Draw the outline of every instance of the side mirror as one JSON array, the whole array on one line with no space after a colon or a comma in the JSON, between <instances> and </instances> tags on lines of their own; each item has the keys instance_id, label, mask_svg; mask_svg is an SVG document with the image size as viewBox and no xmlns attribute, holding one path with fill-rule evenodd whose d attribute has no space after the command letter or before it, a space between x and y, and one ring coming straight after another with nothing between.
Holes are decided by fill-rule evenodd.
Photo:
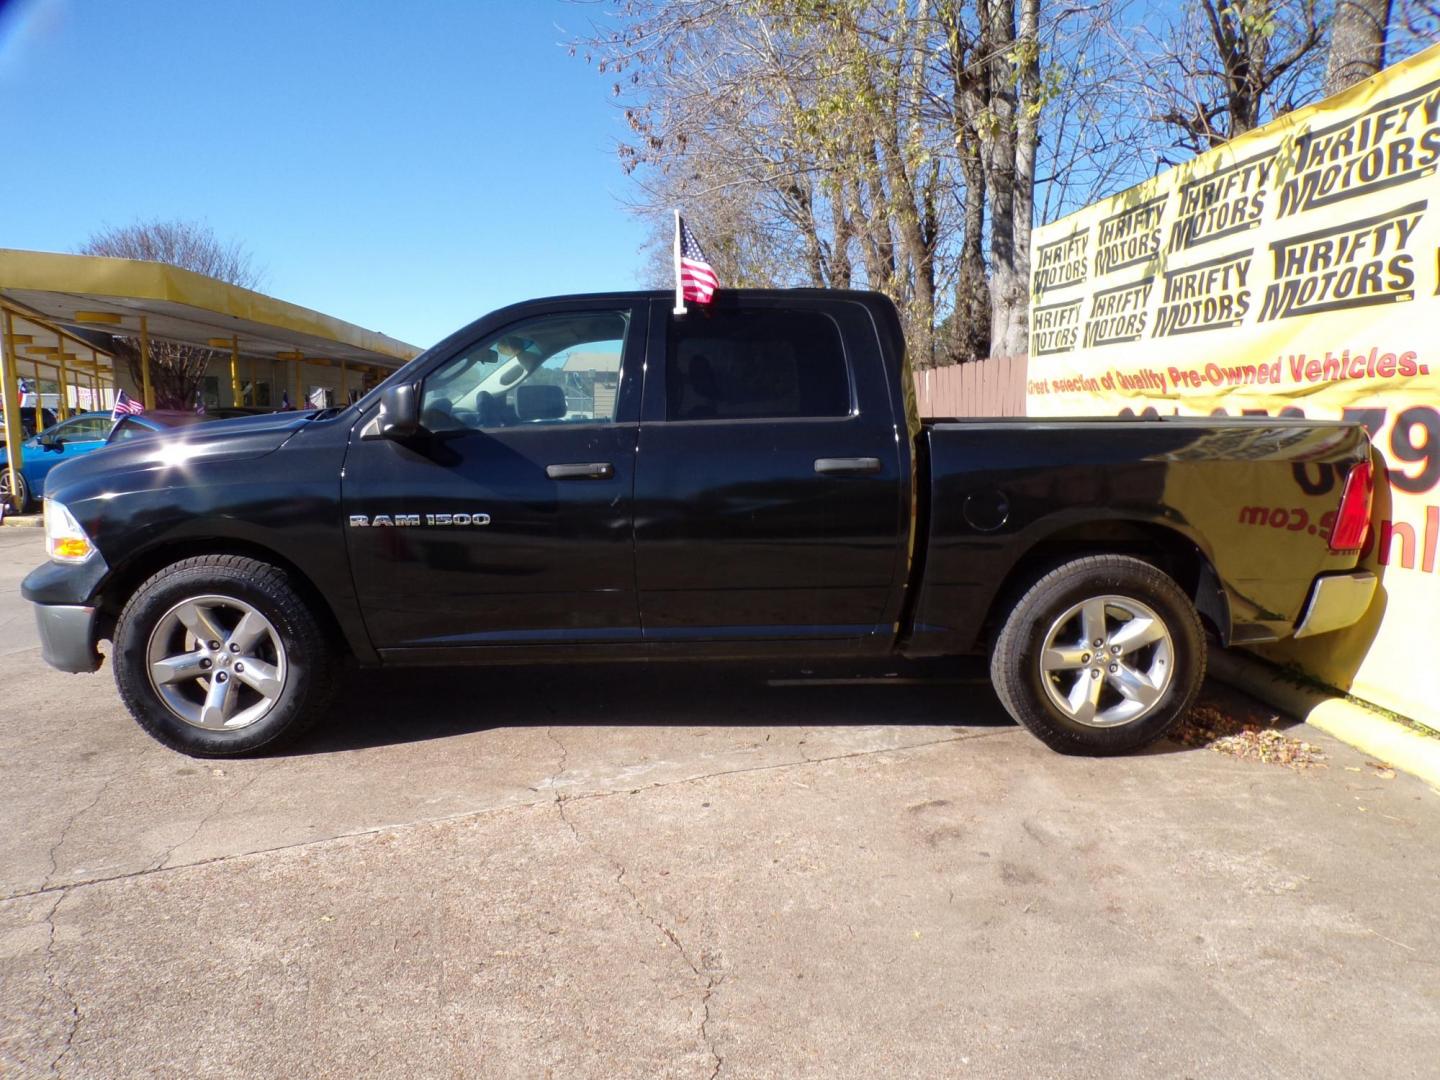
<instances>
[{"instance_id":1,"label":"side mirror","mask_svg":"<svg viewBox=\"0 0 1440 1080\"><path fill-rule=\"evenodd\" d=\"M52 435L42 433L39 437L38 441L42 450L52 452L61 452L63 448L62 442L56 437Z\"/></svg>"},{"instance_id":2,"label":"side mirror","mask_svg":"<svg viewBox=\"0 0 1440 1080\"><path fill-rule=\"evenodd\" d=\"M405 441L413 438L423 431L419 415L419 387L415 383L391 385L382 392L378 414L376 436L396 441Z\"/></svg>"}]
</instances>

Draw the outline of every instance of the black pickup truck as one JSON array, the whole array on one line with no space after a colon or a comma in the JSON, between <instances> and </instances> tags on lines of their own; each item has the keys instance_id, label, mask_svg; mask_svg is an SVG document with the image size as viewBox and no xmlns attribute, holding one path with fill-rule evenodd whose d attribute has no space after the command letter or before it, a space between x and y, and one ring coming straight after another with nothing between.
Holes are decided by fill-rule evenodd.
<instances>
[{"instance_id":1,"label":"black pickup truck","mask_svg":"<svg viewBox=\"0 0 1440 1080\"><path fill-rule=\"evenodd\" d=\"M989 651L994 686L1007 711L1056 750L1121 753L1159 738L1189 706L1203 678L1207 632L1227 646L1325 632L1357 621L1372 598L1375 577L1355 570L1371 504L1371 448L1360 426L1290 420L919 420L897 311L879 294L798 290L723 292L713 305L676 316L665 293L615 293L538 300L499 310L440 342L349 408L231 420L114 446L55 469L45 500L48 561L25 580L22 593L36 605L45 659L65 672L96 671L107 638L121 696L138 723L164 744L195 755L243 754L292 735L323 713L340 665L492 664L589 660L937 656Z\"/></svg>"}]
</instances>

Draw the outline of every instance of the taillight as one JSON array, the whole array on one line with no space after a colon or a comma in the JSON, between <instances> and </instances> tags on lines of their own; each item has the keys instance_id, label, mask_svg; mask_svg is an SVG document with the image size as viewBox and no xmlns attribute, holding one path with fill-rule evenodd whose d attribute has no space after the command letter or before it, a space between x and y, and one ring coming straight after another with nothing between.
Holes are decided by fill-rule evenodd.
<instances>
[{"instance_id":1,"label":"taillight","mask_svg":"<svg viewBox=\"0 0 1440 1080\"><path fill-rule=\"evenodd\" d=\"M1329 545L1330 551L1337 554L1358 552L1363 546L1369 527L1374 486L1374 479L1371 461L1367 460L1352 468L1346 479L1335 523L1330 536Z\"/></svg>"}]
</instances>

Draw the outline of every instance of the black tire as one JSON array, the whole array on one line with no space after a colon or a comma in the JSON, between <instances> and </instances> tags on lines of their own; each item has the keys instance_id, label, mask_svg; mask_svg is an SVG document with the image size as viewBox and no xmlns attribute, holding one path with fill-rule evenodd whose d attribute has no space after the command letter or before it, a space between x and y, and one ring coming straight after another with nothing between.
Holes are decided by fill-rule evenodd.
<instances>
[{"instance_id":1,"label":"black tire","mask_svg":"<svg viewBox=\"0 0 1440 1080\"><path fill-rule=\"evenodd\" d=\"M235 554L191 557L169 566L144 582L127 602L117 622L112 657L119 694L136 722L155 739L174 750L200 758L250 754L295 738L324 715L336 687L337 647L285 571L272 565ZM210 601L234 601L237 610L248 607L268 621L264 647L283 676L271 685L283 687L267 698L250 690L261 716L230 731L201 727L187 721L167 701L151 675L152 640L176 625L172 615L189 601L204 598L207 612L232 610L208 605ZM177 680L180 708L186 708L185 695L205 697L205 683L186 681ZM215 671L230 661L222 648L216 652ZM236 695L245 689L239 676L230 675ZM200 651L207 647L197 639Z\"/></svg>"},{"instance_id":2,"label":"black tire","mask_svg":"<svg viewBox=\"0 0 1440 1080\"><path fill-rule=\"evenodd\" d=\"M8 467L0 465L0 500L8 500L13 513L22 514L29 508L30 494L27 483L23 474L11 471ZM0 454L1 461L4 454Z\"/></svg>"},{"instance_id":3,"label":"black tire","mask_svg":"<svg viewBox=\"0 0 1440 1080\"><path fill-rule=\"evenodd\" d=\"M1056 567L1028 588L1008 614L991 654L991 679L999 699L1011 716L1054 750L1072 754L1109 755L1131 752L1163 737L1190 708L1205 677L1206 641L1200 619L1191 601L1173 579L1148 562L1128 556L1102 555L1077 559ZM1069 612L1105 596L1149 609L1141 618L1146 625L1155 615L1169 639L1134 651L1134 666L1150 665L1145 677L1146 687L1159 686L1168 665L1168 681L1155 699L1142 705L1119 691L1120 682L1133 688L1132 671L1122 663L1127 657L1108 655L1115 646L1107 644L1077 669L1066 649L1085 648L1083 614L1076 614L1071 622L1057 623ZM1079 714L1088 708L1096 715L1092 723L1081 722L1052 699L1052 694L1066 700L1067 688L1080 699ZM1105 608L1103 619L1119 640L1125 608L1123 602ZM1053 628L1058 637L1049 663L1067 665L1061 670L1047 671L1041 660ZM1110 713L1121 715L1131 707L1144 710L1130 720L1115 720L1112 726L1097 726ZM1122 674L1108 675L1112 658ZM1098 684L1096 701L1086 691ZM1069 646L1070 634L1082 640ZM1100 654L1106 661L1095 667Z\"/></svg>"}]
</instances>

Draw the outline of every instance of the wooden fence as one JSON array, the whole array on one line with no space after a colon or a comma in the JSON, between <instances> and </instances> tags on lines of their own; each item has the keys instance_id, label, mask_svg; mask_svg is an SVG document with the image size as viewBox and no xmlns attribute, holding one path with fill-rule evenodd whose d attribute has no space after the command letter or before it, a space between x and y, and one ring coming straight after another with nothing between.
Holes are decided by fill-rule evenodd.
<instances>
[{"instance_id":1,"label":"wooden fence","mask_svg":"<svg viewBox=\"0 0 1440 1080\"><path fill-rule=\"evenodd\" d=\"M924 417L1025 416L1025 397L1027 356L993 358L915 372L915 380L920 415Z\"/></svg>"}]
</instances>

